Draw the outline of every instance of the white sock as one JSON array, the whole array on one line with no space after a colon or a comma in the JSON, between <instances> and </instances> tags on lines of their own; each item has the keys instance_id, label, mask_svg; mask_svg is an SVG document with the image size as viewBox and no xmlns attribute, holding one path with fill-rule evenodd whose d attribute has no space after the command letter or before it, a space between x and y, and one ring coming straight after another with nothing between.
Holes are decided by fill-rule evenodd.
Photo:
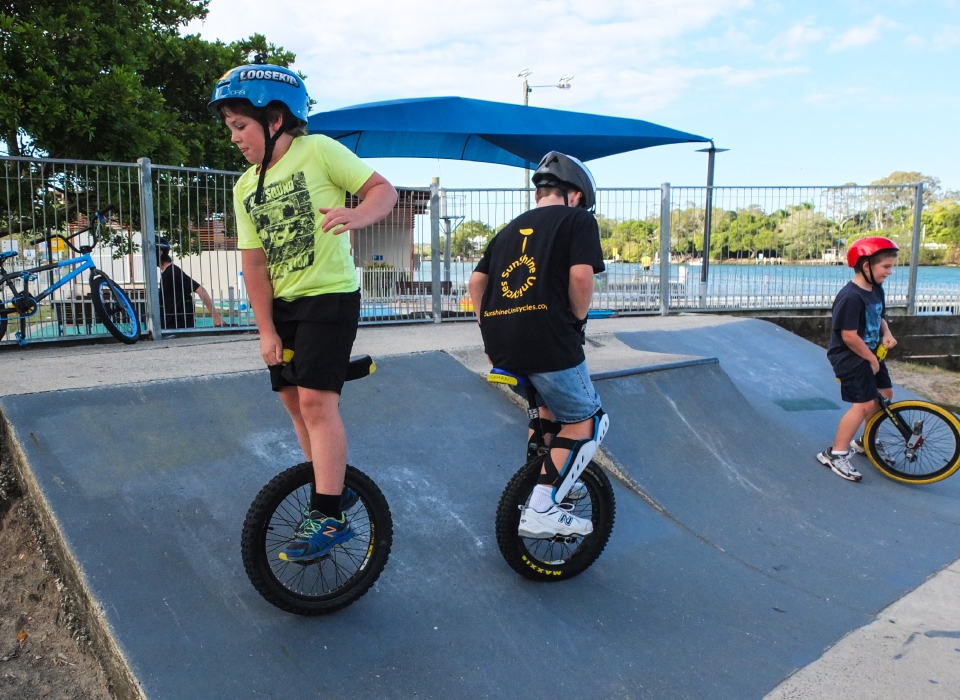
<instances>
[{"instance_id":1,"label":"white sock","mask_svg":"<svg viewBox=\"0 0 960 700\"><path fill-rule=\"evenodd\" d=\"M845 456L849 455L849 451L844 451L840 452L836 451L831 448L831 454L837 456Z\"/></svg>"},{"instance_id":2,"label":"white sock","mask_svg":"<svg viewBox=\"0 0 960 700\"><path fill-rule=\"evenodd\" d=\"M549 485L536 485L533 491L530 502L530 507L539 513L547 512L555 503L552 497L552 487Z\"/></svg>"}]
</instances>

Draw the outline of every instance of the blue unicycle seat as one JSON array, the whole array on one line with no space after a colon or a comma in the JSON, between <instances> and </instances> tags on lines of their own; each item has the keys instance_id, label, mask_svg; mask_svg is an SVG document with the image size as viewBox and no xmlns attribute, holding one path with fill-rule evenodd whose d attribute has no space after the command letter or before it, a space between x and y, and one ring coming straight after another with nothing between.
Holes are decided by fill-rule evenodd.
<instances>
[{"instance_id":1,"label":"blue unicycle seat","mask_svg":"<svg viewBox=\"0 0 960 700\"><path fill-rule=\"evenodd\" d=\"M526 375L514 373L504 369L495 367L489 371L487 378L488 382L504 384L512 386L531 386L532 384L528 376Z\"/></svg>"}]
</instances>

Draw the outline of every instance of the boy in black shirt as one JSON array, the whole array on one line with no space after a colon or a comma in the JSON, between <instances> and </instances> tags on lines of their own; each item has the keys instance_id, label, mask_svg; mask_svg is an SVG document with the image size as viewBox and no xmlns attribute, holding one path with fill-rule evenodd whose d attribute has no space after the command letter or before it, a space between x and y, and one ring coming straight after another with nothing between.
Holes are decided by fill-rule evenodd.
<instances>
[{"instance_id":1,"label":"boy in black shirt","mask_svg":"<svg viewBox=\"0 0 960 700\"><path fill-rule=\"evenodd\" d=\"M166 238L160 237L157 241L157 265L161 268L160 287L160 300L163 311L160 327L167 329L194 328L196 324L193 294L197 293L213 319L213 324L218 327L224 325L223 319L205 288L194 280L173 263L170 254L171 245Z\"/></svg>"},{"instance_id":2,"label":"boy in black shirt","mask_svg":"<svg viewBox=\"0 0 960 700\"><path fill-rule=\"evenodd\" d=\"M841 399L853 405L840 420L833 447L817 454L817 460L843 478L857 482L863 477L849 462L849 449L859 453L864 453L862 439L853 439L861 425L880 409L877 399L878 392L888 399L893 397L892 383L885 364L879 357L896 344L885 319L885 298L881 285L892 272L899 248L887 238L869 237L853 242L848 252L848 264L856 270L853 280L840 290L834 301L832 315L832 330L827 356L841 385ZM886 460L882 445L877 443L881 458Z\"/></svg>"},{"instance_id":3,"label":"boy in black shirt","mask_svg":"<svg viewBox=\"0 0 960 700\"><path fill-rule=\"evenodd\" d=\"M529 505L521 516L519 534L524 537L543 538L561 535L585 536L593 530L591 521L571 515L572 505L563 498L577 498L576 482L605 435L609 422L590 379L583 350L584 332L594 286L594 274L604 270L598 226L592 210L596 195L592 176L579 160L554 151L544 156L533 177L536 193L537 208L520 215L497 234L488 246L468 283L488 357L494 366L529 377L536 391L544 433L553 437Z\"/></svg>"}]
</instances>

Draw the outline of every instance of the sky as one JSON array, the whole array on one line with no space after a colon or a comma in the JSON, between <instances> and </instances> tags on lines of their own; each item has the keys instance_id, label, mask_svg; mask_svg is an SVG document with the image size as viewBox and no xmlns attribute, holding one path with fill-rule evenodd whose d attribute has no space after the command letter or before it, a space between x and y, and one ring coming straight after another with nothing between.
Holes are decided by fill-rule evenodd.
<instances>
[{"instance_id":1,"label":"sky","mask_svg":"<svg viewBox=\"0 0 960 700\"><path fill-rule=\"evenodd\" d=\"M360 5L326 0L211 0L207 18L182 30L226 43L257 33L298 56L292 67L304 74L315 112L380 100L449 95L504 102L522 102L520 70L532 69L530 94L530 105L642 119L711 138L728 152L717 155L715 185L806 185L865 184L896 171L917 171L940 178L945 189L960 190L960 0L841 0L792 3L739 0L564 0L445 2L368 0ZM641 150L588 162L599 187L629 187L704 184L707 154L696 152L703 144L684 144ZM370 164L397 186L425 186L437 175L446 187L521 187L524 171L512 167L431 159L369 159ZM569 91L552 87L564 74L574 74Z\"/></svg>"}]
</instances>

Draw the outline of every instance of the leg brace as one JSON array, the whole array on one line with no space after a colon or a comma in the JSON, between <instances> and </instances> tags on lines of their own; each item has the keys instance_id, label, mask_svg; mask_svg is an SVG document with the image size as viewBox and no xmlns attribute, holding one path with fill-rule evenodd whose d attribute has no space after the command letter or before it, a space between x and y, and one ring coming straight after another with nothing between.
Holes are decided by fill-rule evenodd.
<instances>
[{"instance_id":1,"label":"leg brace","mask_svg":"<svg viewBox=\"0 0 960 700\"><path fill-rule=\"evenodd\" d=\"M552 452L547 454L544 464L546 474L541 474L538 483L553 484L553 497L555 502L561 502L566 496L585 468L589 464L606 434L609 427L609 416L601 408L592 416L593 426L593 438L574 440L569 438L559 437L554 437L550 447L570 450L564 466L559 471L552 459Z\"/></svg>"}]
</instances>

